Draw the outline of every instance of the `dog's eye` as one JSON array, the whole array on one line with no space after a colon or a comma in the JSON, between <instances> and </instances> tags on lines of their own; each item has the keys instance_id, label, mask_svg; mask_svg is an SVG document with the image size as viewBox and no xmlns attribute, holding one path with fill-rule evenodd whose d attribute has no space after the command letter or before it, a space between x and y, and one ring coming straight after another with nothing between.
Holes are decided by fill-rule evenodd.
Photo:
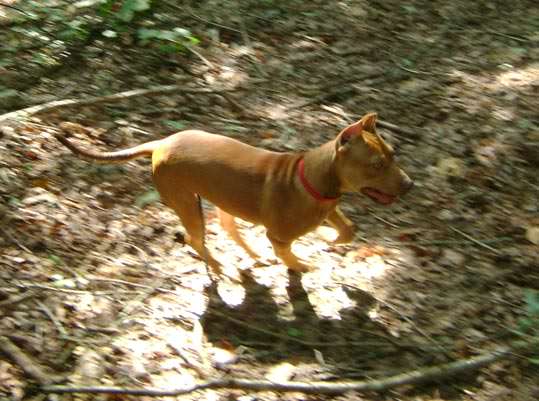
<instances>
[{"instance_id":1,"label":"dog's eye","mask_svg":"<svg viewBox=\"0 0 539 401\"><path fill-rule=\"evenodd\" d=\"M384 163L383 160L379 159L372 163L372 166L373 168L378 170L383 168L384 167Z\"/></svg>"}]
</instances>

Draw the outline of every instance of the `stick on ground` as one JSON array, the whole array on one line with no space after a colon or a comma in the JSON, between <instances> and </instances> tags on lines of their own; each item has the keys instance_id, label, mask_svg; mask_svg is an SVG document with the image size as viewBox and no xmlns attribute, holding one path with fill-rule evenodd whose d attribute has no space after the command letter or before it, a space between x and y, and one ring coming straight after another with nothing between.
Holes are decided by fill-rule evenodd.
<instances>
[{"instance_id":1,"label":"stick on ground","mask_svg":"<svg viewBox=\"0 0 539 401\"><path fill-rule=\"evenodd\" d=\"M351 391L365 392L370 391L380 392L402 385L416 384L446 379L457 374L467 373L481 368L512 355L515 349L523 350L530 349L537 346L537 342L533 343L520 343L509 346L503 346L469 359L461 360L438 366L421 369L377 380L341 382L295 382L291 381L277 382L266 380L256 380L228 378L204 381L197 384L179 389L168 390L113 387L98 386L92 387L75 387L51 385L42 386L40 390L45 393L66 393L121 394L157 397L168 396L176 396L206 389L220 389L224 388L257 391L297 392L316 394L339 394Z\"/></svg>"},{"instance_id":2,"label":"stick on ground","mask_svg":"<svg viewBox=\"0 0 539 401\"><path fill-rule=\"evenodd\" d=\"M0 353L4 354L25 373L25 375L42 385L46 385L57 382L62 381L62 377L46 374L42 368L38 364L19 349L11 340L4 336L0 336Z\"/></svg>"},{"instance_id":3,"label":"stick on ground","mask_svg":"<svg viewBox=\"0 0 539 401\"><path fill-rule=\"evenodd\" d=\"M48 112L58 109L72 107L79 107L104 103L109 103L116 102L142 96L152 96L175 92L183 94L221 94L236 91L240 89L205 89L187 88L185 84L167 85L157 86L147 89L138 89L127 91L105 96L95 97L91 97L83 99L70 99L58 100L25 108L20 110L0 115L0 124L10 120L26 119L30 117L41 113Z\"/></svg>"}]
</instances>

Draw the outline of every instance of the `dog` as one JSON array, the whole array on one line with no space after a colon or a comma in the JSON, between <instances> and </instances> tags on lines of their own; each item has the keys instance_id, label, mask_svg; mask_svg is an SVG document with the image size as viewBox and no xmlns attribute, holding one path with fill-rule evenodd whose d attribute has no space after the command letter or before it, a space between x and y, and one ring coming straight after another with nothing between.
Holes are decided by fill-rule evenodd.
<instances>
[{"instance_id":1,"label":"dog","mask_svg":"<svg viewBox=\"0 0 539 401\"><path fill-rule=\"evenodd\" d=\"M197 130L182 131L162 139L144 143L128 149L111 152L100 152L84 149L73 143L59 132L55 137L73 152L85 158L106 163L126 162L144 156L152 158L153 181L164 203L177 213L186 231L185 240L216 274L221 274L221 263L206 249L204 239L205 227L199 196L205 198L216 206L222 227L252 258L259 259L258 255L246 244L239 232L235 222L236 217L265 227L274 252L290 270L301 272L309 270L310 266L292 252L291 246L294 241L326 221L339 232L334 244L351 242L355 232L353 224L341 211L338 206L341 195L346 192L360 192L380 204L389 205L411 189L414 181L397 165L392 147L376 132L377 113L368 113L356 122L344 128L333 140L306 152L282 153L257 148L228 137Z\"/></svg>"}]
</instances>

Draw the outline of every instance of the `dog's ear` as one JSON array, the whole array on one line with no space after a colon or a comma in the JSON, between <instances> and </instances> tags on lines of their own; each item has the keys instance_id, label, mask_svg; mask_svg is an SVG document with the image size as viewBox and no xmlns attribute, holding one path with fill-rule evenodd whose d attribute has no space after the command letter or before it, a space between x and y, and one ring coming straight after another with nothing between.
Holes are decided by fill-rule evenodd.
<instances>
[{"instance_id":1,"label":"dog's ear","mask_svg":"<svg viewBox=\"0 0 539 401\"><path fill-rule=\"evenodd\" d=\"M363 128L364 130L363 123L361 120L350 125L345 128L338 134L336 142L336 146L337 150L344 149L349 142L356 137L362 137L361 132L362 134Z\"/></svg>"},{"instance_id":2,"label":"dog's ear","mask_svg":"<svg viewBox=\"0 0 539 401\"><path fill-rule=\"evenodd\" d=\"M376 126L375 128L377 117L377 113L373 112L372 112L363 116L360 121L362 122L364 130L371 133L375 133L376 131Z\"/></svg>"}]
</instances>

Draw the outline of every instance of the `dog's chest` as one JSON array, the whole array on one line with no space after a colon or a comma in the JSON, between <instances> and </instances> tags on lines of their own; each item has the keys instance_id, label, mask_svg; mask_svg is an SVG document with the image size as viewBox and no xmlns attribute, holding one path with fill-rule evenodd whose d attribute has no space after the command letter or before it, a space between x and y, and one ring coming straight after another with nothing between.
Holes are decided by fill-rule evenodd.
<instances>
[{"instance_id":1,"label":"dog's chest","mask_svg":"<svg viewBox=\"0 0 539 401\"><path fill-rule=\"evenodd\" d=\"M337 202L329 202L326 204L289 204L288 206L281 209L279 215L279 225L281 231L286 232L287 236L294 237L296 238L316 229L321 224L325 221L329 213L335 209Z\"/></svg>"}]
</instances>

